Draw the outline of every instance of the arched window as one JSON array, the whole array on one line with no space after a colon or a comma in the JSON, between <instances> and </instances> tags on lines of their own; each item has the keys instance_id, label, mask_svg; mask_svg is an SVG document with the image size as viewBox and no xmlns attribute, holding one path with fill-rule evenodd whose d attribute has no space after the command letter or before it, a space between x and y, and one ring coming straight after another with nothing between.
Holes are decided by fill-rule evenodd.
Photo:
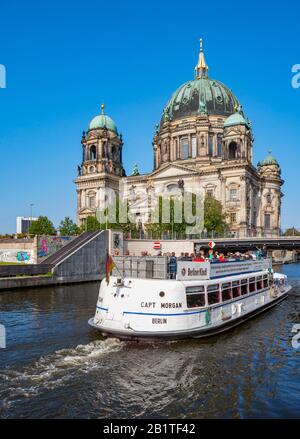
<instances>
[{"instance_id":1,"label":"arched window","mask_svg":"<svg viewBox=\"0 0 300 439\"><path fill-rule=\"evenodd\" d=\"M215 195L215 189L214 191L215 187L213 185L209 184L205 187L205 193L207 198L213 198Z\"/></svg>"},{"instance_id":2,"label":"arched window","mask_svg":"<svg viewBox=\"0 0 300 439\"><path fill-rule=\"evenodd\" d=\"M234 202L238 200L238 190L236 186L235 185L231 185L229 189L229 201Z\"/></svg>"},{"instance_id":3,"label":"arched window","mask_svg":"<svg viewBox=\"0 0 300 439\"><path fill-rule=\"evenodd\" d=\"M189 145L188 138L184 138L182 139L181 140L181 159L187 159L189 156Z\"/></svg>"},{"instance_id":4,"label":"arched window","mask_svg":"<svg viewBox=\"0 0 300 439\"><path fill-rule=\"evenodd\" d=\"M92 209L96 207L96 193L92 191L87 194L87 207L92 208Z\"/></svg>"},{"instance_id":5,"label":"arched window","mask_svg":"<svg viewBox=\"0 0 300 439\"><path fill-rule=\"evenodd\" d=\"M228 151L228 156L229 160L233 160L237 158L237 144L236 142L232 142L229 144Z\"/></svg>"},{"instance_id":6,"label":"arched window","mask_svg":"<svg viewBox=\"0 0 300 439\"><path fill-rule=\"evenodd\" d=\"M90 151L92 152L90 153L91 157L90 156L91 160L96 160L96 146L94 145L92 145Z\"/></svg>"},{"instance_id":7,"label":"arched window","mask_svg":"<svg viewBox=\"0 0 300 439\"><path fill-rule=\"evenodd\" d=\"M170 195L178 195L180 192L178 186L178 184L174 183L172 183L166 186L166 190L169 196Z\"/></svg>"}]
</instances>

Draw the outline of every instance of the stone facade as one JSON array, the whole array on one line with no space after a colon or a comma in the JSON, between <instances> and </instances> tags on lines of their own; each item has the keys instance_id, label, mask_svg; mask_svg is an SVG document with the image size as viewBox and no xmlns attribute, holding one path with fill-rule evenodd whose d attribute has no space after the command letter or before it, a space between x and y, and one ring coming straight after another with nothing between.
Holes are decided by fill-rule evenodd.
<instances>
[{"instance_id":1,"label":"stone facade","mask_svg":"<svg viewBox=\"0 0 300 439\"><path fill-rule=\"evenodd\" d=\"M156 128L153 143L154 169L152 173L140 175L136 168L133 175L126 177L122 162L123 140L111 118L105 115L102 106L102 114L93 119L87 133L82 137L83 158L76 182L78 198L78 223L82 224L87 216L92 215L105 204L107 197L107 189L112 189L120 194L122 198L130 201L131 210L142 225L147 219L149 194L169 196L180 192L183 188L199 192L205 196L212 196L221 201L224 210L227 214L230 229L240 236L267 236L278 233L280 229L282 186L281 172L278 162L270 155L255 167L252 162L253 136L251 122L245 118L244 112L237 99L228 88L218 81L209 78L201 43L199 61L195 68L195 78L181 86L173 95L163 111L160 123Z\"/></svg>"}]
</instances>

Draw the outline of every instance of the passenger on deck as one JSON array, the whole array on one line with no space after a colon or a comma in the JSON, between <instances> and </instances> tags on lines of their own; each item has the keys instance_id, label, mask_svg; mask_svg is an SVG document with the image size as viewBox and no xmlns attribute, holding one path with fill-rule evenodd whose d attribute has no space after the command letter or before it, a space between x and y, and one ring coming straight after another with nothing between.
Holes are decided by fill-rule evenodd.
<instances>
[{"instance_id":1,"label":"passenger on deck","mask_svg":"<svg viewBox=\"0 0 300 439\"><path fill-rule=\"evenodd\" d=\"M214 257L213 250L211 249L209 249L208 255L208 259L211 263L213 261Z\"/></svg>"},{"instance_id":2,"label":"passenger on deck","mask_svg":"<svg viewBox=\"0 0 300 439\"><path fill-rule=\"evenodd\" d=\"M267 258L268 252L267 253L267 248L266 244L264 244L262 250L262 256L263 258Z\"/></svg>"},{"instance_id":3,"label":"passenger on deck","mask_svg":"<svg viewBox=\"0 0 300 439\"><path fill-rule=\"evenodd\" d=\"M261 249L259 248L257 248L256 255L256 260L261 260L262 258L263 253Z\"/></svg>"},{"instance_id":4,"label":"passenger on deck","mask_svg":"<svg viewBox=\"0 0 300 439\"><path fill-rule=\"evenodd\" d=\"M222 252L219 256L219 262L225 262L225 257L223 253Z\"/></svg>"},{"instance_id":5,"label":"passenger on deck","mask_svg":"<svg viewBox=\"0 0 300 439\"><path fill-rule=\"evenodd\" d=\"M175 252L172 252L170 257L169 258L169 269L170 279L174 279L176 278L177 268L177 259L175 255Z\"/></svg>"},{"instance_id":6,"label":"passenger on deck","mask_svg":"<svg viewBox=\"0 0 300 439\"><path fill-rule=\"evenodd\" d=\"M205 260L203 252L201 253L202 252L198 253L197 253L195 257L193 258L193 262L205 262Z\"/></svg>"},{"instance_id":7,"label":"passenger on deck","mask_svg":"<svg viewBox=\"0 0 300 439\"><path fill-rule=\"evenodd\" d=\"M192 261L192 259L189 254L188 252L184 253L181 253L181 256L179 258L180 261Z\"/></svg>"}]
</instances>

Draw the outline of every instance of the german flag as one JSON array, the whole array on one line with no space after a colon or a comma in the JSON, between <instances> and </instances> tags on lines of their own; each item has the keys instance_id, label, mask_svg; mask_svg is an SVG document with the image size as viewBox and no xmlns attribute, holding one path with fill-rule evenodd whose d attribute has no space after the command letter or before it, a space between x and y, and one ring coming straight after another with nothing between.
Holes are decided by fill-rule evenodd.
<instances>
[{"instance_id":1,"label":"german flag","mask_svg":"<svg viewBox=\"0 0 300 439\"><path fill-rule=\"evenodd\" d=\"M113 260L112 256L107 253L106 262L106 282L108 286L109 284L110 276L114 267L116 267L116 265Z\"/></svg>"}]
</instances>

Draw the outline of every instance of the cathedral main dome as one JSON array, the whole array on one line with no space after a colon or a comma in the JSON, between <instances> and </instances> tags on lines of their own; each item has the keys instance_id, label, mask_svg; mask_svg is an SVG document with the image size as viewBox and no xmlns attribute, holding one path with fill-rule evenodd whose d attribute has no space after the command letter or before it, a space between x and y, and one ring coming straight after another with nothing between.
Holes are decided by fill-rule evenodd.
<instances>
[{"instance_id":1,"label":"cathedral main dome","mask_svg":"<svg viewBox=\"0 0 300 439\"><path fill-rule=\"evenodd\" d=\"M212 115L221 115L227 117L233 114L239 106L238 100L229 88L219 81L207 77L208 68L205 62L201 41L200 51L198 64L195 68L195 79L189 81L178 88L173 94L163 111L162 122L166 120L173 120L180 119L191 116L195 116L203 114Z\"/></svg>"}]
</instances>

